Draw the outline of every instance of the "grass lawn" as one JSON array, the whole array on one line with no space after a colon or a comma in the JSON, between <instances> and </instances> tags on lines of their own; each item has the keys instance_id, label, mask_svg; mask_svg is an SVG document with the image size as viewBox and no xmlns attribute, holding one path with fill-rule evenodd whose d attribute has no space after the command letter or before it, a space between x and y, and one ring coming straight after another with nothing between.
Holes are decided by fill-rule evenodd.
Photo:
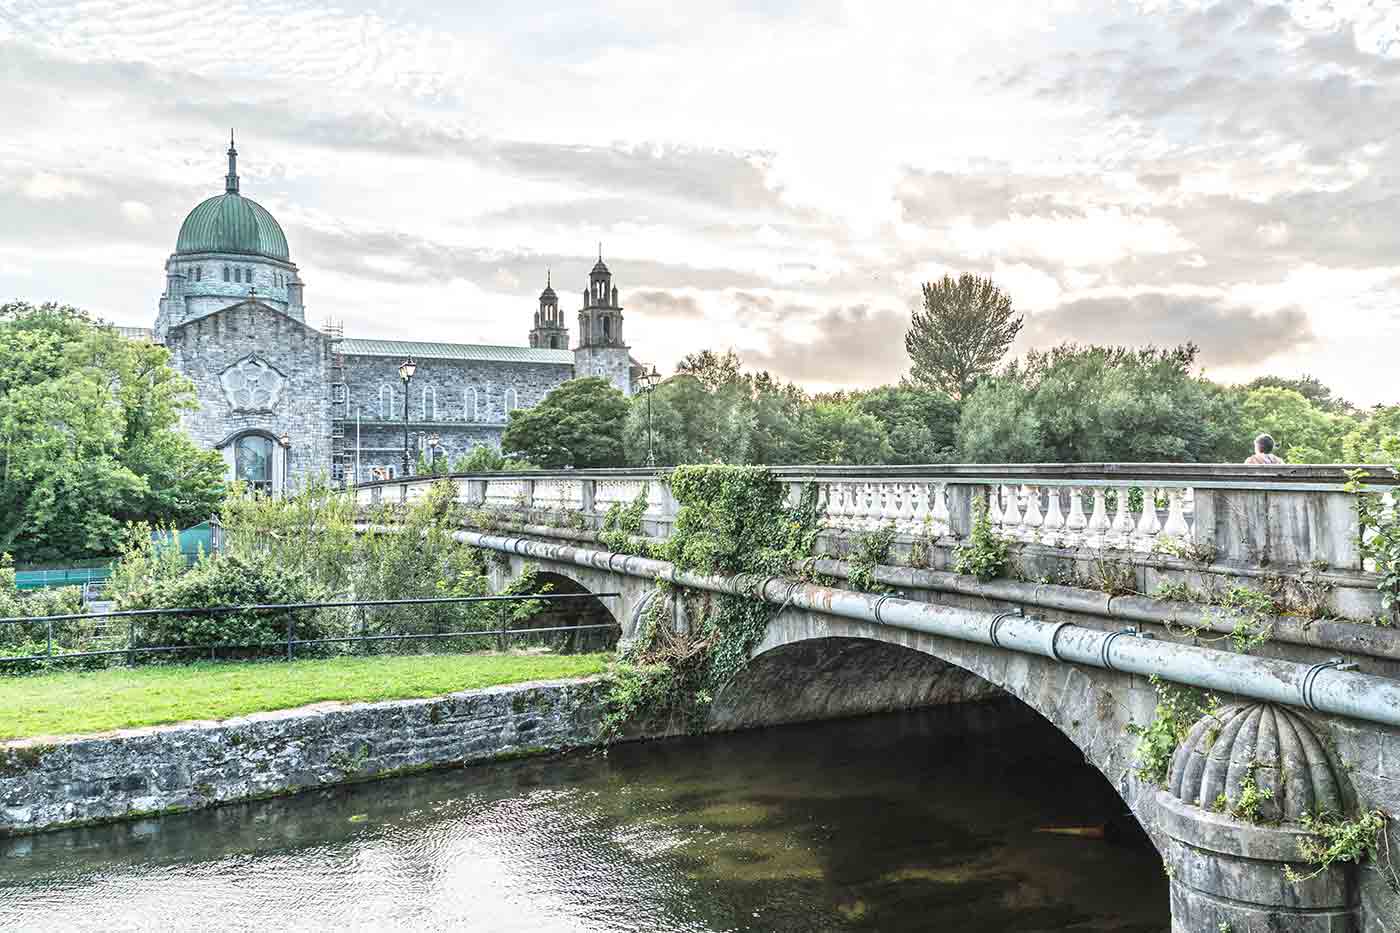
<instances>
[{"instance_id":1,"label":"grass lawn","mask_svg":"<svg viewBox=\"0 0 1400 933\"><path fill-rule=\"evenodd\" d=\"M427 697L468 689L536 680L580 677L602 672L610 655L472 654L345 658L283 662L200 663L0 677L0 740L33 736L84 733L202 719L220 719L326 701L370 701Z\"/></svg>"}]
</instances>

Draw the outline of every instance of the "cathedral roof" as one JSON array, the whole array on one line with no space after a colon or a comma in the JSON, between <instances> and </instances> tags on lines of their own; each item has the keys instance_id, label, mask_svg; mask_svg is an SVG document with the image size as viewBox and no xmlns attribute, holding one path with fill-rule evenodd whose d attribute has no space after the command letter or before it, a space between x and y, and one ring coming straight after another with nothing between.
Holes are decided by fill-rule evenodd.
<instances>
[{"instance_id":1,"label":"cathedral roof","mask_svg":"<svg viewBox=\"0 0 1400 933\"><path fill-rule=\"evenodd\" d=\"M289 262L289 250L283 230L273 216L258 203L237 193L230 192L207 199L193 209L182 224L177 240L175 253L194 253L217 252L256 255Z\"/></svg>"},{"instance_id":2,"label":"cathedral roof","mask_svg":"<svg viewBox=\"0 0 1400 933\"><path fill-rule=\"evenodd\" d=\"M573 352L567 349L557 349L431 342L367 339L341 339L339 343L339 351L347 355L401 357L435 359L566 365L572 366L575 361Z\"/></svg>"},{"instance_id":3,"label":"cathedral roof","mask_svg":"<svg viewBox=\"0 0 1400 933\"><path fill-rule=\"evenodd\" d=\"M225 193L205 200L191 211L182 225L177 240L175 254L218 252L264 256L276 260L289 261L289 252L285 236L279 224L264 207L240 194L236 162L237 154L231 132Z\"/></svg>"}]
</instances>

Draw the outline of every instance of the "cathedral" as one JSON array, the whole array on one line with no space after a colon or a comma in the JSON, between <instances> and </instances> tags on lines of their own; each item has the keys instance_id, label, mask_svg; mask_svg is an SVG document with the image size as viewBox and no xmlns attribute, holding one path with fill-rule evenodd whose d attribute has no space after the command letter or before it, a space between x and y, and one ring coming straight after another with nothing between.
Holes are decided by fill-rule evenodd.
<instances>
[{"instance_id":1,"label":"cathedral","mask_svg":"<svg viewBox=\"0 0 1400 933\"><path fill-rule=\"evenodd\" d=\"M591 271L578 316L578 341L573 348L556 292L548 283L538 301L526 347L346 337L336 325L315 329L306 323L303 282L279 223L265 208L241 193L236 150L231 136L224 192L201 202L187 215L165 269L166 284L150 339L167 346L173 367L195 383L199 407L185 415L184 428L199 444L222 453L230 476L268 493L294 487L315 475L350 483L397 475L403 469L406 427L411 458L453 458L483 444L498 446L510 411L536 406L553 387L576 377L601 376L630 396L643 370L625 345L618 289L601 255Z\"/></svg>"}]
</instances>

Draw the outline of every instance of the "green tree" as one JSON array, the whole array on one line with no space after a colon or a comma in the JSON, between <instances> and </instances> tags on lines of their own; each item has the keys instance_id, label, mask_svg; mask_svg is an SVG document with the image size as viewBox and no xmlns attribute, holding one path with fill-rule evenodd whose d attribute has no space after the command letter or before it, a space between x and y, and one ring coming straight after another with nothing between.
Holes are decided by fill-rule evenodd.
<instances>
[{"instance_id":1,"label":"green tree","mask_svg":"<svg viewBox=\"0 0 1400 933\"><path fill-rule=\"evenodd\" d=\"M585 377L565 382L549 392L535 408L511 411L508 424L502 436L502 451L508 455L518 455L533 464L546 469L624 466L623 427L629 408L627 398L606 379L601 377Z\"/></svg>"},{"instance_id":2,"label":"green tree","mask_svg":"<svg viewBox=\"0 0 1400 933\"><path fill-rule=\"evenodd\" d=\"M533 468L531 464L524 460L507 457L495 446L483 444L475 445L468 453L459 456L451 461L451 471L455 473L467 473L529 470Z\"/></svg>"},{"instance_id":3,"label":"green tree","mask_svg":"<svg viewBox=\"0 0 1400 933\"><path fill-rule=\"evenodd\" d=\"M1290 463L1337 463L1344 460L1344 438L1359 426L1354 418L1344 415L1332 414L1316 406L1303 395L1293 389L1266 387L1251 390L1241 402L1241 414L1250 431L1270 434L1278 445L1276 452Z\"/></svg>"},{"instance_id":4,"label":"green tree","mask_svg":"<svg viewBox=\"0 0 1400 933\"><path fill-rule=\"evenodd\" d=\"M886 433L891 450L891 457L887 462L895 464L927 464L952 462L957 457L956 432L959 416L958 404L944 393L906 385L886 386L853 395L852 402L857 410L878 420Z\"/></svg>"},{"instance_id":5,"label":"green tree","mask_svg":"<svg viewBox=\"0 0 1400 933\"><path fill-rule=\"evenodd\" d=\"M1381 463L1388 464L1400 461L1400 406L1377 406L1342 439L1343 461L1349 463Z\"/></svg>"},{"instance_id":6,"label":"green tree","mask_svg":"<svg viewBox=\"0 0 1400 933\"><path fill-rule=\"evenodd\" d=\"M803 409L801 422L802 436L801 455L797 462L820 464L850 464L869 465L890 463L892 451L884 426L874 416L864 413L852 404L832 402L814 402Z\"/></svg>"},{"instance_id":7,"label":"green tree","mask_svg":"<svg viewBox=\"0 0 1400 933\"><path fill-rule=\"evenodd\" d=\"M963 406L958 433L962 459L981 462L1102 462L1190 462L1240 459L1244 435L1235 394L1191 373L1197 348L1190 344L1170 349L1081 346L1065 344L1044 352L1030 352L1024 363L1010 365L1003 376L983 381Z\"/></svg>"},{"instance_id":8,"label":"green tree","mask_svg":"<svg viewBox=\"0 0 1400 933\"><path fill-rule=\"evenodd\" d=\"M917 382L961 400L970 395L979 379L992 373L1022 328L1023 318L1013 313L1012 300L989 279L963 273L956 280L949 276L922 286L923 308L915 312L904 343L912 363L912 377Z\"/></svg>"},{"instance_id":9,"label":"green tree","mask_svg":"<svg viewBox=\"0 0 1400 933\"><path fill-rule=\"evenodd\" d=\"M19 302L0 305L0 551L11 551L20 559L68 559L115 554L127 521L186 524L206 519L223 496L224 461L216 454L198 449L179 429L180 414L196 405L192 385L170 368L166 349L145 342L128 340L76 308L50 303L38 306Z\"/></svg>"},{"instance_id":10,"label":"green tree","mask_svg":"<svg viewBox=\"0 0 1400 933\"><path fill-rule=\"evenodd\" d=\"M1289 378L1274 376L1260 376L1241 387L1247 392L1262 388L1273 388L1290 389L1301 395L1319 410L1333 414L1351 414L1355 412L1355 407L1345 400L1335 395L1332 389L1313 376L1305 375L1299 378Z\"/></svg>"}]
</instances>

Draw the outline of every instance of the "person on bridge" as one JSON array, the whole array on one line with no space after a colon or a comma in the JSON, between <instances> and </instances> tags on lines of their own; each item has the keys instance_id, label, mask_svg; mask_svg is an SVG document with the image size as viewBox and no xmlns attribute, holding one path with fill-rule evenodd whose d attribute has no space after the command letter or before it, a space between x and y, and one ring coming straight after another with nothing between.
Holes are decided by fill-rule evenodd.
<instances>
[{"instance_id":1,"label":"person on bridge","mask_svg":"<svg viewBox=\"0 0 1400 933\"><path fill-rule=\"evenodd\" d=\"M1263 465L1284 464L1284 460L1273 453L1275 445L1274 440L1268 433L1258 435L1254 442L1254 448L1255 452L1244 461L1246 464L1257 465Z\"/></svg>"}]
</instances>

